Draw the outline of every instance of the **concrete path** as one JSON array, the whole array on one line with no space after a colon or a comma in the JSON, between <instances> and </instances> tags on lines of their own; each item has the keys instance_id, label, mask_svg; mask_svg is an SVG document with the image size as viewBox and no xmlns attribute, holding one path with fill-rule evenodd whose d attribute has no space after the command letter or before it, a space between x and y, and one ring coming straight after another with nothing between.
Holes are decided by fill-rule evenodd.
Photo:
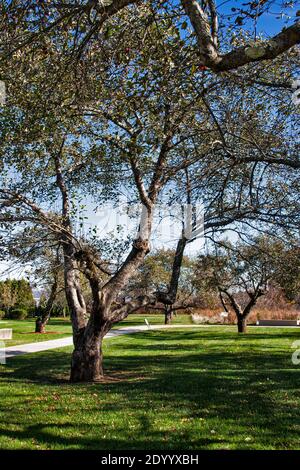
<instances>
[{"instance_id":1,"label":"concrete path","mask_svg":"<svg viewBox=\"0 0 300 470\"><path fill-rule=\"evenodd\" d=\"M32 353L53 349L69 346L73 345L73 341L71 336L64 338L20 345L13 346L5 348L5 355L6 359L8 359L15 356ZM125 327L117 329L112 330L106 335L104 339L122 335L136 333L141 331L150 330L155 330L169 328L167 329L176 328L184 328L199 327L199 325L181 325L160 325L148 326L144 325L133 327Z\"/></svg>"},{"instance_id":2,"label":"concrete path","mask_svg":"<svg viewBox=\"0 0 300 470\"><path fill-rule=\"evenodd\" d=\"M72 336L59 339L50 340L7 347L5 348L0 348L0 356L2 357L1 351L5 351L5 355L6 359L16 356L26 354L64 347L73 345ZM218 326L232 326L230 325L220 325L198 324L183 325L179 324L173 325L155 325L151 326L143 325L132 327L124 327L112 330L106 335L104 339L122 335L136 333L141 331L182 328L208 328ZM298 328L300 327L286 326L269 326L261 328L278 328L282 329L287 328ZM250 328L257 328L257 325L249 325Z\"/></svg>"}]
</instances>

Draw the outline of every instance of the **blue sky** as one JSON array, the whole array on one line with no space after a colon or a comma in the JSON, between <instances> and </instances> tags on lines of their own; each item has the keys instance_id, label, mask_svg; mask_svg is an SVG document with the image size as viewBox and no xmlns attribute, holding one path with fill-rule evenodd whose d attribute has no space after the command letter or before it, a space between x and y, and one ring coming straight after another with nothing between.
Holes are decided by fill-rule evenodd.
<instances>
[{"instance_id":1,"label":"blue sky","mask_svg":"<svg viewBox=\"0 0 300 470\"><path fill-rule=\"evenodd\" d=\"M281 13L280 8L280 1L273 1L269 13L265 13L258 18L257 25L258 31L267 35L272 35L276 34L280 32L283 26L290 25L294 22L296 13L299 8L299 3L294 2L294 8L284 8L283 12L287 16L283 16L280 20L276 17ZM221 13L228 14L232 13L231 8L246 8L245 4L250 3L249 1L245 0L231 0L219 1L217 0L216 3L218 9ZM291 20L287 18L291 15ZM250 27L250 21L249 24Z\"/></svg>"}]
</instances>

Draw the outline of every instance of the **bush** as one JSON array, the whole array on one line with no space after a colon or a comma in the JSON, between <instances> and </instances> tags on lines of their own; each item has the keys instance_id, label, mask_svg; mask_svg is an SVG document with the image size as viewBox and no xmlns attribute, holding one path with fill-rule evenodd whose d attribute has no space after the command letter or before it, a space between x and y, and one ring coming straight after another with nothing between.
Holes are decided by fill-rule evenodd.
<instances>
[{"instance_id":1,"label":"bush","mask_svg":"<svg viewBox=\"0 0 300 470\"><path fill-rule=\"evenodd\" d=\"M19 307L15 307L15 308L23 310L27 312L27 316L30 317L35 317L35 311L36 307L34 306L25 307L23 306L17 306Z\"/></svg>"},{"instance_id":2,"label":"bush","mask_svg":"<svg viewBox=\"0 0 300 470\"><path fill-rule=\"evenodd\" d=\"M5 316L5 311L1 310L0 311L0 320L2 320Z\"/></svg>"},{"instance_id":3,"label":"bush","mask_svg":"<svg viewBox=\"0 0 300 470\"><path fill-rule=\"evenodd\" d=\"M20 320L24 320L28 315L28 314L27 310L19 308L15 308L10 311L10 317L11 319Z\"/></svg>"}]
</instances>

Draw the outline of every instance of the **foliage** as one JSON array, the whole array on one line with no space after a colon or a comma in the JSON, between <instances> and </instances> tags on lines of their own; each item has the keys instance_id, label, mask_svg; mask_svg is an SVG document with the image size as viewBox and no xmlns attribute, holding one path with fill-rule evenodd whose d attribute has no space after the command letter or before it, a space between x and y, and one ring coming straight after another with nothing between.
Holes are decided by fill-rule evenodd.
<instances>
[{"instance_id":1,"label":"foliage","mask_svg":"<svg viewBox=\"0 0 300 470\"><path fill-rule=\"evenodd\" d=\"M274 279L282 288L288 300L296 303L300 306L300 249L296 242L292 246L288 245L283 245L281 254L276 257L276 261L277 269Z\"/></svg>"},{"instance_id":2,"label":"foliage","mask_svg":"<svg viewBox=\"0 0 300 470\"><path fill-rule=\"evenodd\" d=\"M210 282L218 289L221 303L226 311L231 311L236 315L238 323L238 331L242 333L246 332L246 327L247 321L254 307L261 296L266 295L272 280L280 270L280 261L278 264L278 255L282 255L283 249L282 245L278 240L269 238L262 235L253 239L251 244L239 241L234 245L226 241L219 240L215 246L216 250L215 254L200 257L199 262L200 266L209 272Z\"/></svg>"},{"instance_id":3,"label":"foliage","mask_svg":"<svg viewBox=\"0 0 300 470\"><path fill-rule=\"evenodd\" d=\"M6 313L5 311L1 310L0 311L0 320L1 320L5 317Z\"/></svg>"},{"instance_id":4,"label":"foliage","mask_svg":"<svg viewBox=\"0 0 300 470\"><path fill-rule=\"evenodd\" d=\"M28 314L27 310L20 308L13 308L12 310L11 308L9 315L11 319L18 320L25 320L28 315Z\"/></svg>"},{"instance_id":5,"label":"foliage","mask_svg":"<svg viewBox=\"0 0 300 470\"><path fill-rule=\"evenodd\" d=\"M175 310L180 306L184 307L184 305L203 308L208 307L214 308L218 303L218 293L216 288L208 288L207 277L204 272L200 273L200 269L194 256L184 255L183 259L179 281L178 291L176 297L176 301L174 304ZM149 255L140 269L132 283L127 290L128 294L132 288L148 294L155 290L166 291L169 287L172 272L172 268L175 252L174 250L162 248L157 250Z\"/></svg>"},{"instance_id":6,"label":"foliage","mask_svg":"<svg viewBox=\"0 0 300 470\"><path fill-rule=\"evenodd\" d=\"M4 281L0 281L0 306L3 308L7 308L20 307L29 308L34 306L34 299L32 289L28 281L24 279L19 280L13 279L8 279Z\"/></svg>"}]
</instances>

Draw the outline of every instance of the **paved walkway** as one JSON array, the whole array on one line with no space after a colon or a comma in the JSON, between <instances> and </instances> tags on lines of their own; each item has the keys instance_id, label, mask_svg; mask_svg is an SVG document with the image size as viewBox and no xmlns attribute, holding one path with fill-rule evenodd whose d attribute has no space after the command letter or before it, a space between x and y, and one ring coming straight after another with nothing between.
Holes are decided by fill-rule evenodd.
<instances>
[{"instance_id":1,"label":"paved walkway","mask_svg":"<svg viewBox=\"0 0 300 470\"><path fill-rule=\"evenodd\" d=\"M47 350L59 348L73 345L73 341L71 336L64 338L20 345L13 346L5 348L5 353L6 359L16 356L25 354L38 352ZM199 325L183 325L177 324L179 325L156 325L148 327L149 326L144 325L133 327L125 327L111 330L105 337L104 339L125 334L129 334L136 333L142 331L149 330L155 330L169 328L184 328L199 327Z\"/></svg>"},{"instance_id":2,"label":"paved walkway","mask_svg":"<svg viewBox=\"0 0 300 470\"><path fill-rule=\"evenodd\" d=\"M25 344L7 347L5 349L5 355L6 359L16 356L26 354L64 347L73 345L72 336L58 339ZM187 325L176 324L174 325L143 325L132 327L125 327L111 330L105 337L104 339L125 334L130 334L148 330L155 330L179 328L189 328L198 327L204 328L215 327L216 325L193 324ZM264 328L291 328L291 326L268 326ZM257 325L250 325L249 327L257 328ZM293 327L298 329L299 327ZM1 348L0 350L0 356L1 354Z\"/></svg>"}]
</instances>

